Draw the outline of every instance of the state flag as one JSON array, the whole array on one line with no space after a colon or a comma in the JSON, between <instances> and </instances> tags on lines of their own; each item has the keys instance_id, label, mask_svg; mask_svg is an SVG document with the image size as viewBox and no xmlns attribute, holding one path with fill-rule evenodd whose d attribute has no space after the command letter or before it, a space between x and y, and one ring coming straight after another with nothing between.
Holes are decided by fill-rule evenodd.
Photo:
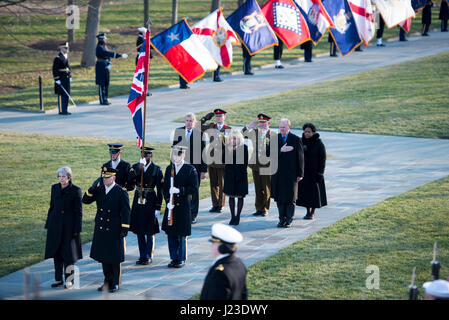
<instances>
[{"instance_id":1,"label":"state flag","mask_svg":"<svg viewBox=\"0 0 449 320\"><path fill-rule=\"evenodd\" d=\"M410 18L415 18L415 12L412 7L410 0L372 0L376 6L385 23L388 28L392 28L398 25L402 22Z\"/></svg>"},{"instance_id":2,"label":"state flag","mask_svg":"<svg viewBox=\"0 0 449 320\"><path fill-rule=\"evenodd\" d=\"M202 77L207 70L216 70L218 66L207 49L199 40L198 38L193 36L193 33L185 19L174 25L152 38L151 44L156 51L161 54L180 76L190 83Z\"/></svg>"},{"instance_id":3,"label":"state flag","mask_svg":"<svg viewBox=\"0 0 449 320\"><path fill-rule=\"evenodd\" d=\"M375 29L373 11L374 13L370 0L348 0L351 10L353 14L356 25L360 36L364 42L365 48L369 43L373 38L375 33Z\"/></svg>"},{"instance_id":4,"label":"state flag","mask_svg":"<svg viewBox=\"0 0 449 320\"><path fill-rule=\"evenodd\" d=\"M261 9L273 30L277 35L286 45L288 49L290 49L310 39L309 29L305 20L299 9L292 0L269 0Z\"/></svg>"},{"instance_id":5,"label":"state flag","mask_svg":"<svg viewBox=\"0 0 449 320\"><path fill-rule=\"evenodd\" d=\"M312 42L316 45L321 39L329 27L333 26L332 20L323 5L321 0L294 0L295 4L297 5L305 19L308 26L309 31Z\"/></svg>"},{"instance_id":6,"label":"state flag","mask_svg":"<svg viewBox=\"0 0 449 320\"><path fill-rule=\"evenodd\" d=\"M261 10L256 0L247 0L226 19L250 54L253 55L271 46L278 45L278 41L276 35L270 26L267 20Z\"/></svg>"}]
</instances>

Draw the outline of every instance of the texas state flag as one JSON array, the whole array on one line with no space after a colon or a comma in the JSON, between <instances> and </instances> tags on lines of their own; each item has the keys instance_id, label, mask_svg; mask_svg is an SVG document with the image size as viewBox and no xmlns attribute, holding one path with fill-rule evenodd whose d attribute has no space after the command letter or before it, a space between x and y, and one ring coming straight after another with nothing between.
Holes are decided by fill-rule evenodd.
<instances>
[{"instance_id":1,"label":"texas state flag","mask_svg":"<svg viewBox=\"0 0 449 320\"><path fill-rule=\"evenodd\" d=\"M286 45L288 49L290 49L310 39L310 33L306 22L298 7L296 5L292 0L269 0L261 9L267 20L274 31L278 36Z\"/></svg>"},{"instance_id":2,"label":"texas state flag","mask_svg":"<svg viewBox=\"0 0 449 320\"><path fill-rule=\"evenodd\" d=\"M203 76L207 70L216 70L218 65L204 46L197 37L193 36L193 33L185 19L160 33L151 40L151 44L156 51L163 56L172 67L189 83L194 81Z\"/></svg>"}]
</instances>

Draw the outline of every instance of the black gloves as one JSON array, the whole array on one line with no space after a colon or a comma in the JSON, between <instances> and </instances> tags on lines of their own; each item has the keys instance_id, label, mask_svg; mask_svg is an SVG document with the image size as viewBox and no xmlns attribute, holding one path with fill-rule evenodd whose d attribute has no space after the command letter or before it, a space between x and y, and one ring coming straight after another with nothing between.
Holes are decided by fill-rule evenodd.
<instances>
[{"instance_id":1,"label":"black gloves","mask_svg":"<svg viewBox=\"0 0 449 320\"><path fill-rule=\"evenodd\" d=\"M100 186L100 183L102 179L101 177L100 177L96 179L92 185L88 190L89 193L92 194L94 193L96 189Z\"/></svg>"},{"instance_id":2,"label":"black gloves","mask_svg":"<svg viewBox=\"0 0 449 320\"><path fill-rule=\"evenodd\" d=\"M202 118L207 121L213 118L214 114L212 111L211 113L209 113L205 116Z\"/></svg>"}]
</instances>

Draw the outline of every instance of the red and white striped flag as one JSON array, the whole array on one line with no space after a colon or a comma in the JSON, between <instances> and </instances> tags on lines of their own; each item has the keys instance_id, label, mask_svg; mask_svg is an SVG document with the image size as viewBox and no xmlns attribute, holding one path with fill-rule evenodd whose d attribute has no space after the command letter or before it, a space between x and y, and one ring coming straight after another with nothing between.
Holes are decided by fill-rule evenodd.
<instances>
[{"instance_id":1,"label":"red and white striped flag","mask_svg":"<svg viewBox=\"0 0 449 320\"><path fill-rule=\"evenodd\" d=\"M370 40L371 41L375 33L375 29L373 13L373 9L371 4L371 0L348 0L349 5L353 14L358 31L360 36L364 42L365 48L368 44Z\"/></svg>"},{"instance_id":2,"label":"red and white striped flag","mask_svg":"<svg viewBox=\"0 0 449 320\"><path fill-rule=\"evenodd\" d=\"M217 9L196 24L192 26L192 31L196 36L208 50L216 62L222 67L229 68L233 60L233 54L232 43L239 44L240 43L236 35L222 14L222 9Z\"/></svg>"}]
</instances>

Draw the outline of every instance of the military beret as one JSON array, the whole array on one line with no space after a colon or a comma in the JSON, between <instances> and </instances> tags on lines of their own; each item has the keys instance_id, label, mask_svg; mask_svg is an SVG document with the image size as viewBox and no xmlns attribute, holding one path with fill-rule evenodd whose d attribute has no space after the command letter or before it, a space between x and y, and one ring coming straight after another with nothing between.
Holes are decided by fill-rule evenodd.
<instances>
[{"instance_id":1,"label":"military beret","mask_svg":"<svg viewBox=\"0 0 449 320\"><path fill-rule=\"evenodd\" d=\"M214 114L216 115L221 114L226 114L227 112L225 110L218 108L214 110Z\"/></svg>"},{"instance_id":2,"label":"military beret","mask_svg":"<svg viewBox=\"0 0 449 320\"><path fill-rule=\"evenodd\" d=\"M112 144L108 144L110 152L110 153L115 154L121 151L121 149L123 146L123 144L117 143L110 143Z\"/></svg>"},{"instance_id":3,"label":"military beret","mask_svg":"<svg viewBox=\"0 0 449 320\"><path fill-rule=\"evenodd\" d=\"M219 223L215 223L217 224L213 224L211 231L211 236L210 241L213 242L221 242L229 244L235 244L240 242L244 239L241 233L235 229L227 225Z\"/></svg>"},{"instance_id":4,"label":"military beret","mask_svg":"<svg viewBox=\"0 0 449 320\"><path fill-rule=\"evenodd\" d=\"M103 167L102 168L102 177L104 178L108 178L116 175L117 174L117 170L110 167L105 166Z\"/></svg>"},{"instance_id":5,"label":"military beret","mask_svg":"<svg viewBox=\"0 0 449 320\"><path fill-rule=\"evenodd\" d=\"M436 280L432 281L426 282L423 285L426 291L426 293L436 297L445 298L449 298L449 282L445 280Z\"/></svg>"}]
</instances>

